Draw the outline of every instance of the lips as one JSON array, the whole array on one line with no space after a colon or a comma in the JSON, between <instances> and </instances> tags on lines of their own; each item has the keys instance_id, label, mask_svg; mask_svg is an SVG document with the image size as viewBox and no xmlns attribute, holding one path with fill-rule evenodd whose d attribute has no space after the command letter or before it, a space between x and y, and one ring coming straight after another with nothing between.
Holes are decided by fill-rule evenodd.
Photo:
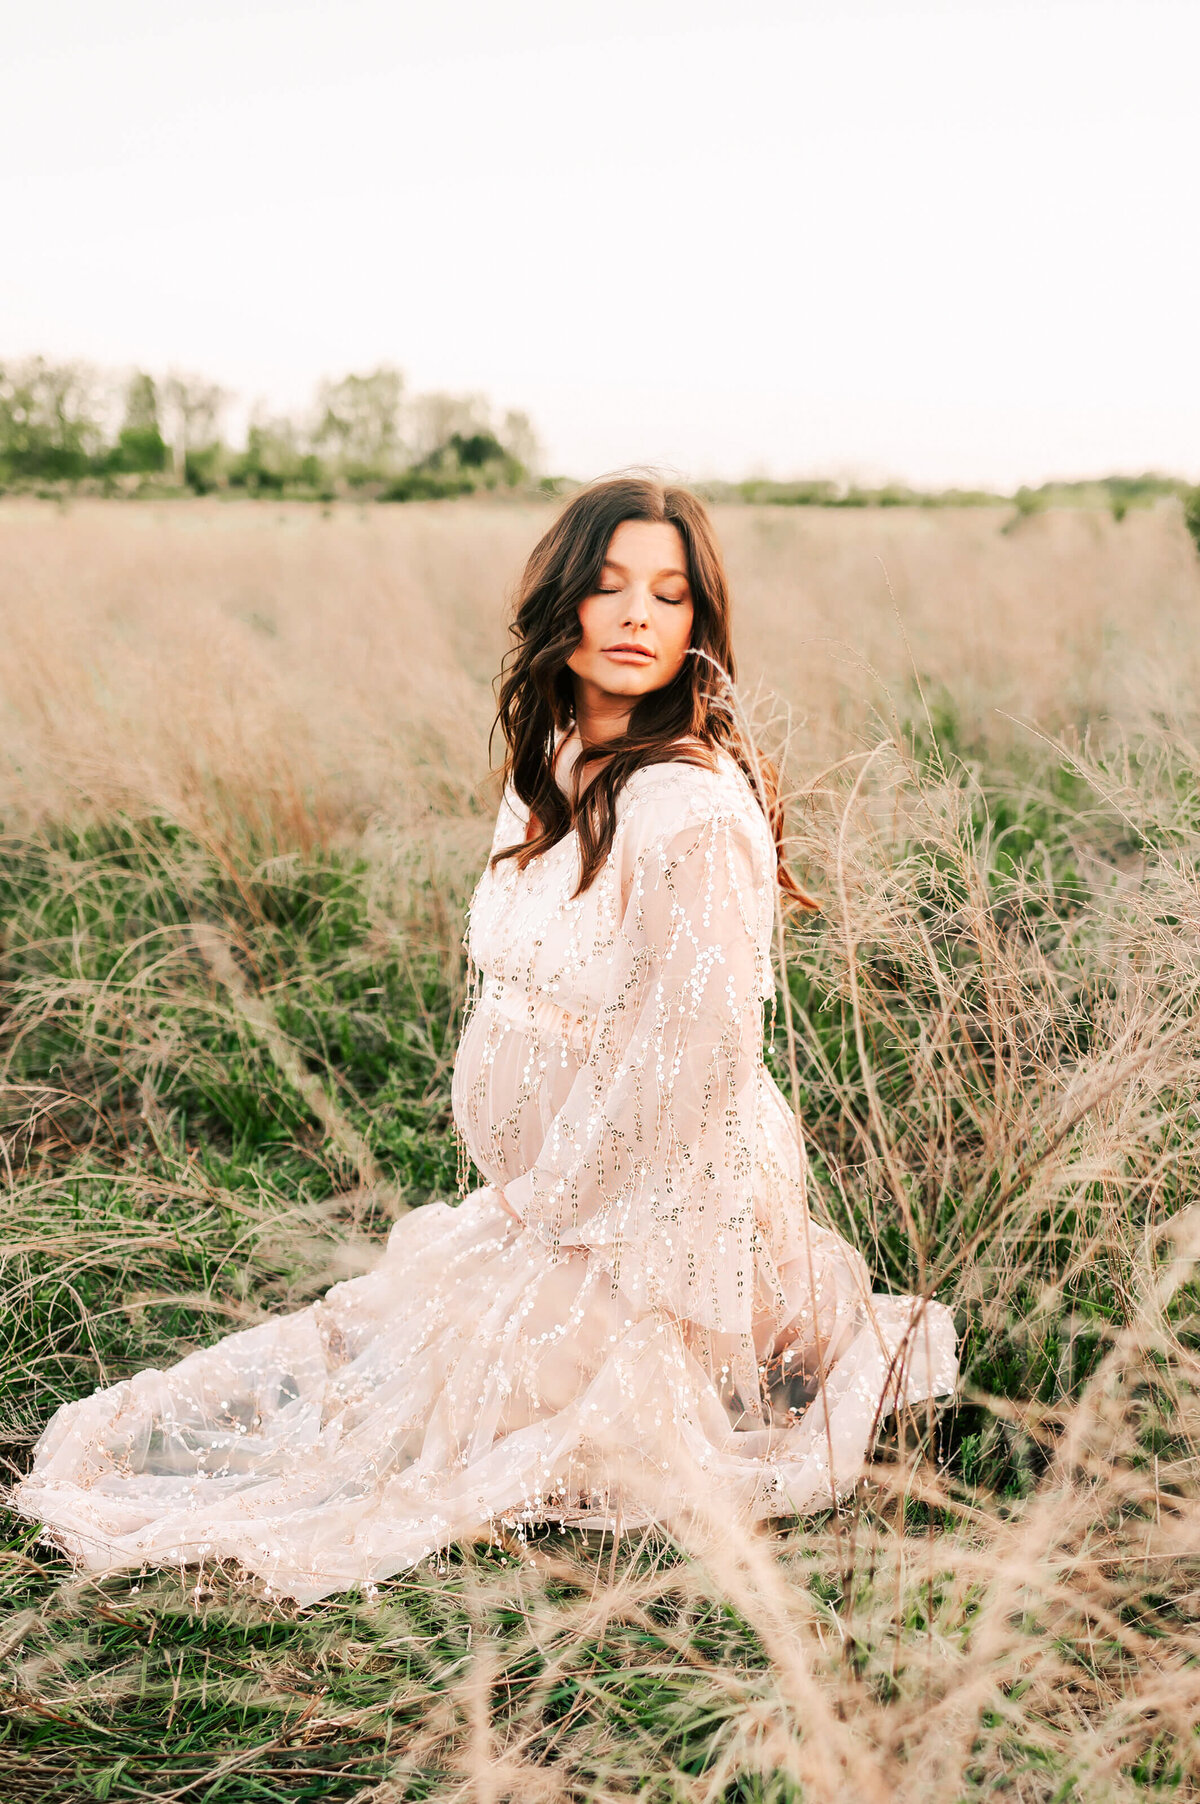
<instances>
[{"instance_id":1,"label":"lips","mask_svg":"<svg viewBox=\"0 0 1200 1804\"><path fill-rule=\"evenodd\" d=\"M605 648L606 655L628 661L646 663L653 661L654 654L644 647L631 643L622 643Z\"/></svg>"}]
</instances>

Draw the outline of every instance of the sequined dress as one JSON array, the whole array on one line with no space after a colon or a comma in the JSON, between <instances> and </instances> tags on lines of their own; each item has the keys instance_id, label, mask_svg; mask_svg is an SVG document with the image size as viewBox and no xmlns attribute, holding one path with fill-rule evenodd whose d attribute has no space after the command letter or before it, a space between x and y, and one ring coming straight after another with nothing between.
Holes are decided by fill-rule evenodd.
<instances>
[{"instance_id":1,"label":"sequined dress","mask_svg":"<svg viewBox=\"0 0 1200 1804\"><path fill-rule=\"evenodd\" d=\"M881 1418L898 1404L951 1393L956 1380L954 1325L942 1304L873 1295L863 1258L809 1213L802 1140L763 1059L764 1008L772 994L773 847L762 813L735 762L723 754L711 770L678 760L639 770L621 795L613 847L593 885L577 896L578 846L573 834L521 870L511 859L485 871L472 902L468 939L477 993L456 1056L452 1100L457 1128L484 1183L456 1206L433 1201L403 1216L370 1274L335 1285L321 1300L60 1408L11 1500L86 1568L97 1572L221 1559L236 1562L269 1590L305 1602L391 1576L452 1542L486 1535L498 1525L550 1521L630 1529L695 1508L724 1519L800 1514L827 1506L859 1480ZM497 816L494 849L524 838L527 812L507 794Z\"/></svg>"}]
</instances>

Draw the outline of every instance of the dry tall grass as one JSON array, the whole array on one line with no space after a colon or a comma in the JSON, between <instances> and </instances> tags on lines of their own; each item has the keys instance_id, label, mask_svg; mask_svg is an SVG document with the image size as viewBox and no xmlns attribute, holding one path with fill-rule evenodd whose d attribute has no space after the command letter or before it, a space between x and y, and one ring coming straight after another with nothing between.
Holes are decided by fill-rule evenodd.
<instances>
[{"instance_id":1,"label":"dry tall grass","mask_svg":"<svg viewBox=\"0 0 1200 1804\"><path fill-rule=\"evenodd\" d=\"M469 811L485 770L492 681L504 646L504 601L550 508L477 504L325 509L200 503L55 505L15 501L0 504L0 714L5 728L0 800L7 813L158 808L192 822L303 846L358 828L370 813L409 824L419 814ZM1119 525L1102 513L1064 512L1010 523L1000 510L848 512L776 509L717 510L736 598L742 687L752 693L764 682L791 707L800 755L812 767L847 750L876 717L890 730L896 705L911 696L913 664L936 703L948 697L967 737L1003 746L1012 734L998 709L1048 728L1114 718L1132 726L1196 688L1200 570L1176 509L1132 513Z\"/></svg>"},{"instance_id":2,"label":"dry tall grass","mask_svg":"<svg viewBox=\"0 0 1200 1804\"><path fill-rule=\"evenodd\" d=\"M827 908L788 944L798 1095L824 1208L888 1282L954 1301L964 1330L965 1396L956 1416L900 1425L852 1507L768 1538L697 1519L623 1550L575 1536L521 1538L272 1629L225 1581L47 1588L45 1562L24 1542L0 1570L4 1595L22 1608L0 1640L13 1719L12 1796L50 1796L78 1770L101 1796L349 1798L803 1800L803 1804L954 1804L976 1798L1123 1800L1200 1794L1198 1335L1200 1004L1200 752L1194 735L1200 565L1174 514L1046 516L1014 527L994 512L871 515L732 510L719 518L739 600L745 688L765 682L789 709L797 853ZM42 1263L58 1264L43 1345L21 1340L23 1396L73 1393L110 1370L300 1298L340 1267L380 1161L394 1158L386 1073L371 1093L345 1047L397 1017L390 1058L417 1060L433 1144L449 1048L429 1010L453 1008L457 906L488 822L482 774L503 596L545 514L515 507L318 511L193 505L0 509L8 928L8 1318L33 1320ZM209 1159L176 1123L222 1085L277 1108L307 1163L292 1190L256 1150ZM183 821L201 845L163 846L150 823L108 855L63 842L56 822L121 816ZM327 844L365 855L363 912L314 877ZM178 1731L212 1696L242 1728L217 1746ZM127 1322L168 1306L172 1287L195 1314L135 1343ZM402 1019L390 940L421 964ZM68 1753L34 1733L51 1719Z\"/></svg>"}]
</instances>

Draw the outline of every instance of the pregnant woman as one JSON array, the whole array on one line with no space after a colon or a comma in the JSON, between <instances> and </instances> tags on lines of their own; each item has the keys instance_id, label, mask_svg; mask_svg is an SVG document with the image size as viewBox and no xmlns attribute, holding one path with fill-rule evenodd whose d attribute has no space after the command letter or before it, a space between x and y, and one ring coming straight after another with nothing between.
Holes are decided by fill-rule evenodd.
<instances>
[{"instance_id":1,"label":"pregnant woman","mask_svg":"<svg viewBox=\"0 0 1200 1804\"><path fill-rule=\"evenodd\" d=\"M805 903L780 856L778 814L732 708L729 606L721 555L702 505L684 490L623 478L578 493L534 549L524 575L497 720L506 741L506 782L489 862L471 904L468 944L476 983L452 1082L455 1123L483 1183L456 1207L433 1202L403 1217L371 1274L335 1286L319 1302L62 1407L48 1425L14 1503L92 1572L229 1559L277 1593L305 1602L388 1577L453 1541L485 1536L500 1523L562 1522L622 1529L698 1514L710 1522L823 1509L855 1485L886 1412L954 1388L956 1347L949 1313L935 1301L873 1296L862 1257L809 1214L802 1140L763 1059L764 1006L773 995L771 939L779 896Z\"/></svg>"}]
</instances>

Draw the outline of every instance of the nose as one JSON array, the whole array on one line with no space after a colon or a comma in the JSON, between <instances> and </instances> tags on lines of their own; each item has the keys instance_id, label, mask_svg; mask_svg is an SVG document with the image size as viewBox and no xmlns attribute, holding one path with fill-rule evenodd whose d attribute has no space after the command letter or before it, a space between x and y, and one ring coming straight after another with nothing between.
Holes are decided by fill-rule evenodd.
<instances>
[{"instance_id":1,"label":"nose","mask_svg":"<svg viewBox=\"0 0 1200 1804\"><path fill-rule=\"evenodd\" d=\"M623 624L631 626L639 626L648 624L650 616L647 596L642 586L635 583L630 590Z\"/></svg>"}]
</instances>

